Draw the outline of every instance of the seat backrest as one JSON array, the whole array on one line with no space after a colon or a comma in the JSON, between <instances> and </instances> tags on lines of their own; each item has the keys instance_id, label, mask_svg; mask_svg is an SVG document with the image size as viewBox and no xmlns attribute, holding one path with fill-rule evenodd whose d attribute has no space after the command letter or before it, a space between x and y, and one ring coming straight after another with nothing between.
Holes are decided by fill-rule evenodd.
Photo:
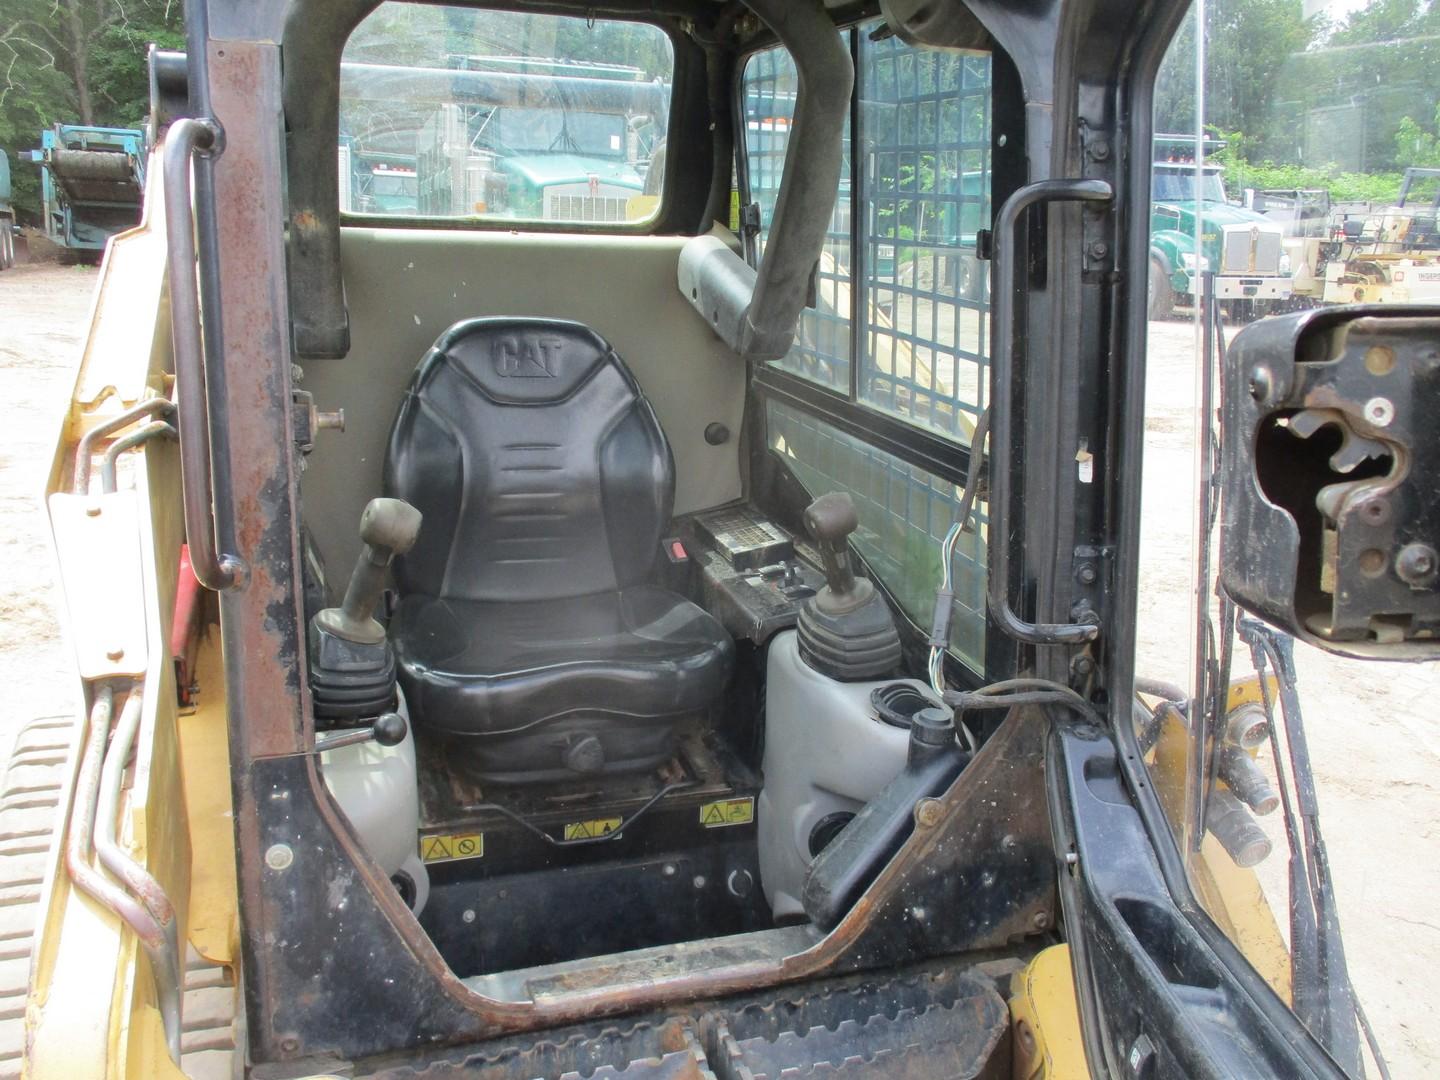
<instances>
[{"instance_id":1,"label":"seat backrest","mask_svg":"<svg viewBox=\"0 0 1440 1080\"><path fill-rule=\"evenodd\" d=\"M459 322L443 333L416 368L391 430L384 471L385 494L411 501L425 516L418 543L394 567L400 591L465 600L514 601L584 595L639 584L650 575L673 504L674 468L669 446L651 407L630 372L606 341L585 325L560 320L485 318Z\"/></svg>"}]
</instances>

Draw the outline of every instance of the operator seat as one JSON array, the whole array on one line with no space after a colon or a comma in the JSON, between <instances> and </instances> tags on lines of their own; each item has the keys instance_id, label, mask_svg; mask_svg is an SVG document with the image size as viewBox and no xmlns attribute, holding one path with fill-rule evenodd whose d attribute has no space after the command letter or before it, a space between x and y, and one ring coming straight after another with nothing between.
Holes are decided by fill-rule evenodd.
<instances>
[{"instance_id":1,"label":"operator seat","mask_svg":"<svg viewBox=\"0 0 1440 1080\"><path fill-rule=\"evenodd\" d=\"M458 322L439 337L411 378L390 435L384 470L385 494L405 499L425 515L419 540L394 566L400 601L389 628L411 717L417 729L454 738L483 779L520 783L654 767L671 754L677 725L716 704L728 680L734 646L718 621L679 595L649 583L673 504L674 470L669 444L633 376L605 339L579 323L543 319L481 318Z\"/></svg>"}]
</instances>

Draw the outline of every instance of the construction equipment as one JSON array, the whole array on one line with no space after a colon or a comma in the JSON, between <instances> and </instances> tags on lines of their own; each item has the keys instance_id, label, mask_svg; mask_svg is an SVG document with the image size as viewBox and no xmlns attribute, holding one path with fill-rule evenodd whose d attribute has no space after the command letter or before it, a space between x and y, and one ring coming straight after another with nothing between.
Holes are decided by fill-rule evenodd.
<instances>
[{"instance_id":1,"label":"construction equipment","mask_svg":"<svg viewBox=\"0 0 1440 1080\"><path fill-rule=\"evenodd\" d=\"M97 260L110 237L139 223L146 175L147 150L144 130L57 124L41 133L41 149L28 152L28 160L41 168L42 215L46 236L58 246Z\"/></svg>"},{"instance_id":2,"label":"construction equipment","mask_svg":"<svg viewBox=\"0 0 1440 1080\"><path fill-rule=\"evenodd\" d=\"M243 1014L240 1051L218 1066L256 1079L282 1076L715 1077L1295 1076L1332 1078L1360 1069L1356 1019L1306 769L1262 773L1270 732L1302 741L1284 646L1255 630L1255 677L1230 678L1234 619L1199 628L1194 693L1134 674L1151 212L1127 147L1147 147L1156 70L1186 4L1161 0L1137 14L1100 0L1018 10L1007 0L844 6L781 0L464 5L189 0L190 56L152 55L157 142L143 225L112 240L47 497L83 704L55 796L61 834L44 858L32 982L23 1008L25 1075L171 1077L198 1064L192 1035L223 1008L189 1016L184 945L228 973L212 996ZM652 119L665 164L644 218L550 198L492 219L457 176L417 191L445 213L347 213L347 115L407 141L482 81L508 88L514 113L444 114L450 165L603 150L628 163L625 126L583 96L672 88ZM1287 852L1297 889L1286 941L1253 869L1273 845L1254 820L1300 786L1305 841ZM1271 256L1246 226L1214 237L1216 262ZM1300 383L1254 373L1254 408L1277 406ZM546 46L554 100L515 73ZM578 74L594 57L644 73L635 82ZM987 264L992 289L960 286L959 257ZM349 61L366 65L387 94L346 81ZM1260 438L1227 447L1236 476ZM1197 535L1212 536L1208 475ZM743 102L787 101L752 118Z\"/></svg>"},{"instance_id":3,"label":"construction equipment","mask_svg":"<svg viewBox=\"0 0 1440 1080\"><path fill-rule=\"evenodd\" d=\"M1261 213L1230 203L1223 188L1221 168L1202 159L1224 145L1220 140L1205 140L1197 175L1195 138L1186 136L1155 135L1152 173L1149 308L1151 318L1167 318L1177 303L1193 305L1203 273L1212 271L1216 294L1226 311L1236 320L1248 320L1289 299L1293 288L1289 264L1282 248L1283 230Z\"/></svg>"},{"instance_id":4,"label":"construction equipment","mask_svg":"<svg viewBox=\"0 0 1440 1080\"><path fill-rule=\"evenodd\" d=\"M12 202L10 169L8 155L0 149L0 272L15 265L16 258L16 221L14 208Z\"/></svg>"},{"instance_id":5,"label":"construction equipment","mask_svg":"<svg viewBox=\"0 0 1440 1080\"><path fill-rule=\"evenodd\" d=\"M1322 299L1327 303L1440 303L1440 209L1440 169L1407 168L1395 204L1367 215L1348 217L1339 225L1330 257L1324 265ZM1415 189L1429 186L1428 197Z\"/></svg>"}]
</instances>

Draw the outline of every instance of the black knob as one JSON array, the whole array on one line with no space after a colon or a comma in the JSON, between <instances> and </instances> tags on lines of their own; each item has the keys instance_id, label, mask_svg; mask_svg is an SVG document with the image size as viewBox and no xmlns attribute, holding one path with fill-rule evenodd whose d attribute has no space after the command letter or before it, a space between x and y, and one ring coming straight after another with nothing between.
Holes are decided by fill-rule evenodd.
<instances>
[{"instance_id":1,"label":"black knob","mask_svg":"<svg viewBox=\"0 0 1440 1080\"><path fill-rule=\"evenodd\" d=\"M805 527L815 541L821 556L825 578L831 594L838 599L849 596L855 588L855 576L849 560L847 538L858 526L858 516L851 496L844 492L832 492L819 497L808 506L803 515Z\"/></svg>"},{"instance_id":2,"label":"black knob","mask_svg":"<svg viewBox=\"0 0 1440 1080\"><path fill-rule=\"evenodd\" d=\"M382 746L395 746L404 741L408 732L408 726L404 718L396 713L384 713L376 720L372 728L374 740Z\"/></svg>"}]
</instances>

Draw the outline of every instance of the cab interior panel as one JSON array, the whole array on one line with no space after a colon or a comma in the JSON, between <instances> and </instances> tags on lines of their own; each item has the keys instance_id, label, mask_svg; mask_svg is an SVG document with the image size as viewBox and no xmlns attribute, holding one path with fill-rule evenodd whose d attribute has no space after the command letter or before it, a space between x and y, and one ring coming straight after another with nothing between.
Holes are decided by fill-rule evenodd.
<instances>
[{"instance_id":1,"label":"cab interior panel","mask_svg":"<svg viewBox=\"0 0 1440 1080\"><path fill-rule=\"evenodd\" d=\"M654 408L675 459L674 514L681 515L733 501L741 496L739 439L745 394L745 366L697 317L674 284L683 237L606 235L597 233L551 234L469 230L347 227L340 234L352 347L346 358L305 360L302 387L328 408L345 408L345 433L318 441L301 481L306 523L327 566L346 568L356 551L355 526L368 500L380 492L382 466L390 428L416 364L443 331L462 319L486 316L564 318L593 328L616 349ZM719 423L730 435L719 445L706 441L706 426Z\"/></svg>"}]
</instances>

